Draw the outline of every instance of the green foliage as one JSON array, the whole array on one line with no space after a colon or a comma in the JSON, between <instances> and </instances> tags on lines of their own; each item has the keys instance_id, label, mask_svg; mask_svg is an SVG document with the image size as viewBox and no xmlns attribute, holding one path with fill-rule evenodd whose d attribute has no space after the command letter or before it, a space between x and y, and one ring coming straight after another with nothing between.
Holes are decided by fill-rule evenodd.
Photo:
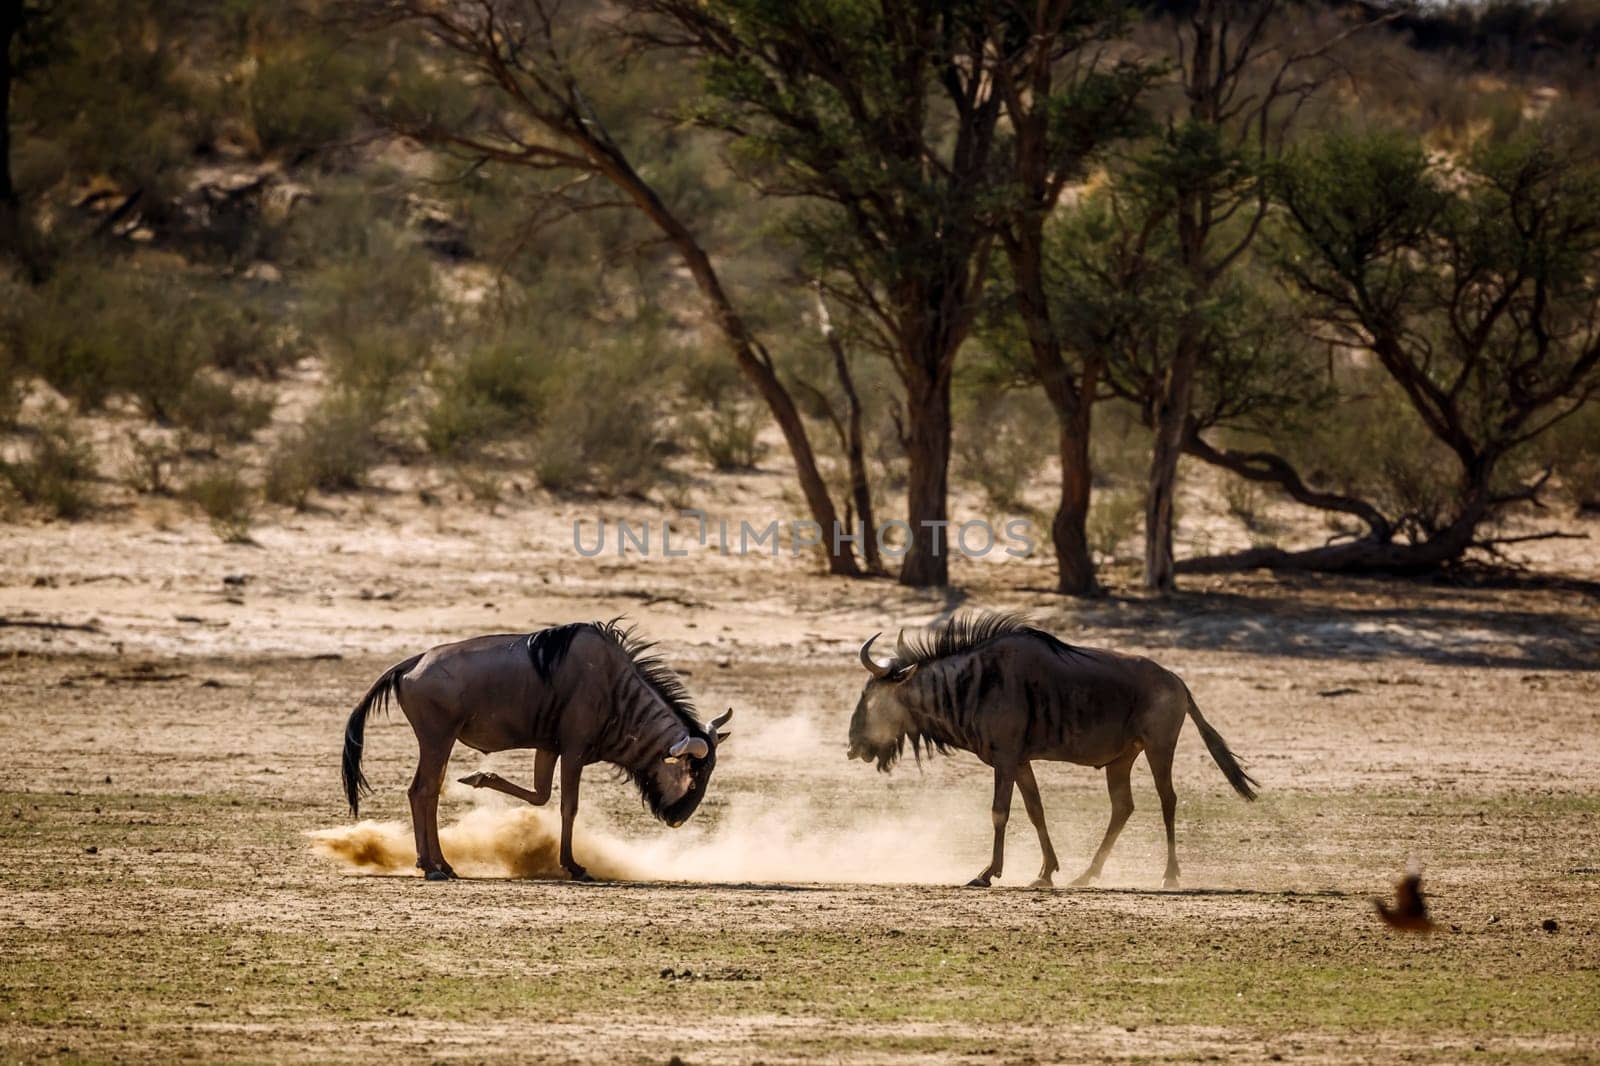
<instances>
[{"instance_id":1,"label":"green foliage","mask_svg":"<svg viewBox=\"0 0 1600 1066\"><path fill-rule=\"evenodd\" d=\"M315 273L306 284L309 329L318 339L332 383L345 395L355 398L373 414L387 413L428 364L442 317L432 265L413 240L392 224L379 222L364 233L358 245Z\"/></svg>"},{"instance_id":2,"label":"green foliage","mask_svg":"<svg viewBox=\"0 0 1600 1066\"><path fill-rule=\"evenodd\" d=\"M565 491L583 489L607 494L643 495L668 477L664 461L666 438L665 410L667 373L656 342L649 338L613 343L593 352L566 352L551 360L551 390L547 413L534 439L534 472L542 486Z\"/></svg>"},{"instance_id":3,"label":"green foliage","mask_svg":"<svg viewBox=\"0 0 1600 1066\"><path fill-rule=\"evenodd\" d=\"M443 455L459 454L481 444L515 434L530 434L536 427L550 389L548 359L532 346L535 337L524 334L505 334L469 348L461 359L436 368L432 378L438 398L425 415L423 438L430 451Z\"/></svg>"},{"instance_id":4,"label":"green foliage","mask_svg":"<svg viewBox=\"0 0 1600 1066\"><path fill-rule=\"evenodd\" d=\"M226 543L248 543L254 516L256 490L232 468L210 470L198 476L186 485L183 494L209 518L213 531Z\"/></svg>"},{"instance_id":5,"label":"green foliage","mask_svg":"<svg viewBox=\"0 0 1600 1066\"><path fill-rule=\"evenodd\" d=\"M29 175L43 187L67 176L107 175L125 194L138 190L147 209L159 214L176 184L179 164L190 156L194 144L204 136L204 118L213 111L211 91L203 81L184 75L184 25L156 0L84 0L46 20L32 58L16 88L15 113L28 115L27 138L52 143L59 170ZM34 160L47 153L29 151Z\"/></svg>"},{"instance_id":6,"label":"green foliage","mask_svg":"<svg viewBox=\"0 0 1600 1066\"><path fill-rule=\"evenodd\" d=\"M153 277L112 266L77 261L65 265L47 283L29 294L12 330L22 363L83 410L96 410L115 394L130 397L148 418L192 431L210 442L247 440L268 422L272 404L265 396L244 394L225 378L206 372L217 346L208 331L213 320L190 292L183 276Z\"/></svg>"},{"instance_id":7,"label":"green foliage","mask_svg":"<svg viewBox=\"0 0 1600 1066\"><path fill-rule=\"evenodd\" d=\"M1144 509L1142 493L1134 489L1118 488L1114 489L1096 490L1091 497L1091 503L1086 525L1086 533L1091 553L1100 560L1115 561L1123 545L1138 534L1142 526Z\"/></svg>"},{"instance_id":8,"label":"green foliage","mask_svg":"<svg viewBox=\"0 0 1600 1066\"><path fill-rule=\"evenodd\" d=\"M1591 399L1572 415L1561 421L1547 434L1535 443L1531 460L1538 465L1552 467L1562 492L1572 505L1582 510L1600 510L1600 399Z\"/></svg>"},{"instance_id":9,"label":"green foliage","mask_svg":"<svg viewBox=\"0 0 1600 1066\"><path fill-rule=\"evenodd\" d=\"M368 471L378 458L378 446L368 411L352 401L335 399L320 406L297 428L282 439L269 456L263 491L269 501L301 509L306 506L313 491L341 491L357 489L364 485Z\"/></svg>"},{"instance_id":10,"label":"green foliage","mask_svg":"<svg viewBox=\"0 0 1600 1066\"><path fill-rule=\"evenodd\" d=\"M704 413L687 417L683 424L691 447L717 471L747 470L756 467L767 449L759 440L759 434L767 422L766 412L749 405L725 402Z\"/></svg>"},{"instance_id":11,"label":"green foliage","mask_svg":"<svg viewBox=\"0 0 1600 1066\"><path fill-rule=\"evenodd\" d=\"M263 154L290 155L328 145L346 137L358 119L365 69L351 42L317 37L282 42L258 57L244 97L251 125Z\"/></svg>"},{"instance_id":12,"label":"green foliage","mask_svg":"<svg viewBox=\"0 0 1600 1066\"><path fill-rule=\"evenodd\" d=\"M44 508L54 516L70 520L84 516L94 504L89 484L96 474L97 465L92 445L81 437L65 415L57 412L37 428L24 457L13 460L0 460L0 474L24 503Z\"/></svg>"},{"instance_id":13,"label":"green foliage","mask_svg":"<svg viewBox=\"0 0 1600 1066\"><path fill-rule=\"evenodd\" d=\"M304 341L297 331L282 322L284 312L240 292L229 292L203 300L200 310L205 322L210 365L232 373L274 380L305 357Z\"/></svg>"},{"instance_id":14,"label":"green foliage","mask_svg":"<svg viewBox=\"0 0 1600 1066\"><path fill-rule=\"evenodd\" d=\"M1372 502L1382 513L1395 519L1402 532L1419 541L1450 519L1459 490L1459 461L1420 423L1399 390L1381 371L1350 365L1341 368L1339 399L1330 409L1338 414L1285 425L1266 438L1294 464L1310 484Z\"/></svg>"},{"instance_id":15,"label":"green foliage","mask_svg":"<svg viewBox=\"0 0 1600 1066\"><path fill-rule=\"evenodd\" d=\"M1366 351L1393 381L1370 416L1377 447L1345 445L1384 472L1387 491L1407 523L1426 533L1492 511L1520 470L1521 455L1571 406L1600 387L1600 163L1582 129L1558 123L1537 123L1502 132L1453 168L1429 161L1418 146L1393 134L1334 134L1291 155L1275 176L1276 190L1292 219L1292 232L1280 245L1277 264L1311 302L1313 319L1353 348Z\"/></svg>"},{"instance_id":16,"label":"green foliage","mask_svg":"<svg viewBox=\"0 0 1600 1066\"><path fill-rule=\"evenodd\" d=\"M954 439L955 476L979 488L988 507L999 513L1023 513L1031 511L1024 494L1054 453L1057 429L1054 417L1040 394L987 386L963 397L957 408L957 429Z\"/></svg>"}]
</instances>

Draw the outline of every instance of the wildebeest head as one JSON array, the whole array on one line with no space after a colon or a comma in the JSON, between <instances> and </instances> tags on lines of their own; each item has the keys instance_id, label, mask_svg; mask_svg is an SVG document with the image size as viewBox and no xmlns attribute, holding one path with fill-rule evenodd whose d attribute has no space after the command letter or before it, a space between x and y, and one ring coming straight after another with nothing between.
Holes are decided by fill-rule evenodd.
<instances>
[{"instance_id":1,"label":"wildebeest head","mask_svg":"<svg viewBox=\"0 0 1600 1066\"><path fill-rule=\"evenodd\" d=\"M905 662L900 654L885 665L872 658L871 649L878 633L863 645L860 651L861 662L871 675L865 685L851 720L849 738L849 757L877 763L879 771L888 771L902 752L906 736L913 731L913 720L904 700L902 686L917 672L918 664Z\"/></svg>"},{"instance_id":2,"label":"wildebeest head","mask_svg":"<svg viewBox=\"0 0 1600 1066\"><path fill-rule=\"evenodd\" d=\"M649 807L658 818L674 828L682 824L694 813L703 798L716 762L717 746L731 734L722 728L730 721L733 711L729 709L705 727L698 726L676 739L644 772L636 772L634 776Z\"/></svg>"}]
</instances>

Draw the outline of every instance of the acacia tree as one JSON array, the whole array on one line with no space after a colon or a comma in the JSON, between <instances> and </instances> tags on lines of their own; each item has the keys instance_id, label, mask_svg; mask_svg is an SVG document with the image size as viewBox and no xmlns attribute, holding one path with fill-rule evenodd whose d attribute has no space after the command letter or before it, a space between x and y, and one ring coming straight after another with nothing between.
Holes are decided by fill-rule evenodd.
<instances>
[{"instance_id":1,"label":"acacia tree","mask_svg":"<svg viewBox=\"0 0 1600 1066\"><path fill-rule=\"evenodd\" d=\"M998 202L998 230L1005 253L1015 312L1021 324L1034 373L1055 413L1061 481L1059 503L1051 526L1060 593L1088 596L1097 590L1086 527L1091 491L1090 446L1093 406L1102 384L1108 349L1094 337L1077 337L1085 343L1071 344L1073 328L1098 328L1051 296L1048 223L1069 183L1082 178L1088 163L1104 144L1140 128L1139 99L1157 71L1128 61L1103 70L1095 46L1121 32L1121 4L1050 0L1031 7L1016 5L995 23L991 67L1009 126L1011 188Z\"/></svg>"},{"instance_id":2,"label":"acacia tree","mask_svg":"<svg viewBox=\"0 0 1600 1066\"><path fill-rule=\"evenodd\" d=\"M1192 569L1262 567L1349 571L1418 572L1448 564L1474 548L1492 549L1510 539L1479 532L1510 505L1535 500L1550 471L1518 479L1518 451L1600 396L1600 157L1571 130L1540 125L1475 151L1460 167L1430 162L1420 145L1392 135L1334 136L1287 159L1274 184L1290 223L1290 234L1279 249L1279 266L1311 302L1315 321L1329 341L1369 355L1397 387L1411 413L1458 464L1446 508L1387 513L1375 503L1349 494L1337 509L1364 519L1367 533L1355 540L1297 552L1271 548L1191 562ZM1264 452L1262 461L1303 485L1306 480L1281 455Z\"/></svg>"},{"instance_id":3,"label":"acacia tree","mask_svg":"<svg viewBox=\"0 0 1600 1066\"><path fill-rule=\"evenodd\" d=\"M985 221L994 185L993 162L1001 105L985 66L990 39L986 4L972 0L886 0L870 4L823 0L778 4L760 0L633 0L632 6L649 20L630 31L648 46L686 52L704 63L706 92L694 117L730 137L741 173L765 194L798 199L804 206L791 226L818 275L895 369L906 393L901 432L909 463L907 517L910 533L899 581L912 586L941 586L948 580L947 497L951 436L951 384L956 355L973 327L993 240Z\"/></svg>"},{"instance_id":4,"label":"acacia tree","mask_svg":"<svg viewBox=\"0 0 1600 1066\"><path fill-rule=\"evenodd\" d=\"M821 473L803 419L769 351L734 304L712 258L691 227L637 166L626 147L612 136L596 108L594 86L584 86L580 67L606 37L605 28L564 9L559 0L351 0L348 11L362 23L411 29L470 76L483 92L476 110L427 111L399 105L385 117L399 131L478 165L507 165L551 175L552 188L545 204L565 213L622 207L640 212L682 261L740 370L759 392L783 433L813 520L822 530L830 572L853 577L862 573L853 553L832 535L839 528L838 513ZM595 185L611 189L611 195L593 193Z\"/></svg>"},{"instance_id":5,"label":"acacia tree","mask_svg":"<svg viewBox=\"0 0 1600 1066\"><path fill-rule=\"evenodd\" d=\"M1174 269L1170 329L1162 337L1163 347L1145 366L1125 365L1123 370L1143 371L1144 377L1123 386L1139 396L1154 438L1146 489L1144 585L1152 590L1170 591L1174 584L1174 502L1178 461L1192 441L1192 413L1196 384L1216 335L1210 320L1225 281L1248 253L1269 211L1265 173L1299 110L1327 78L1328 69L1322 62L1341 41L1375 23L1362 21L1313 43L1274 39L1271 31L1282 0L1196 0L1176 26L1176 56L1182 103L1159 140L1119 179L1115 192L1123 250L1139 277L1163 273L1148 260L1158 245Z\"/></svg>"}]
</instances>

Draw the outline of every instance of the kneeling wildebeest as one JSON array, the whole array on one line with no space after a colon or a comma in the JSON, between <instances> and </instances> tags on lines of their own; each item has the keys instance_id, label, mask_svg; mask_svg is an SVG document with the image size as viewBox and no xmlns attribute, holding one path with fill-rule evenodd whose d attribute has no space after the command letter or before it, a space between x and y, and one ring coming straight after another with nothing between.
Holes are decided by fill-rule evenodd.
<instances>
[{"instance_id":1,"label":"kneeling wildebeest","mask_svg":"<svg viewBox=\"0 0 1600 1066\"><path fill-rule=\"evenodd\" d=\"M575 881L591 880L572 855L572 833L583 766L599 761L610 761L631 777L654 815L674 828L690 818L704 796L732 709L706 726L699 722L683 685L670 668L647 652L652 646L612 622L563 625L529 634L483 636L432 648L387 670L350 715L345 733L341 776L352 814L357 814L360 795L371 791L360 769L366 718L392 696L400 704L419 742L419 762L409 793L419 866L432 881L456 876L440 850L436 809L449 756L456 740L482 753L535 748L535 789L530 792L491 774L475 774L461 780L476 787L491 787L541 805L549 799L557 759L561 767L561 864Z\"/></svg>"},{"instance_id":2,"label":"kneeling wildebeest","mask_svg":"<svg viewBox=\"0 0 1600 1066\"><path fill-rule=\"evenodd\" d=\"M849 755L890 770L909 740L919 760L923 750L969 750L994 769L992 862L969 884L986 887L1002 873L1005 832L1014 784L1018 786L1043 850L1043 867L1033 887L1047 887L1059 866L1049 838L1031 759L1065 761L1105 769L1112 807L1109 825L1089 868L1072 884L1085 885L1099 875L1108 854L1133 809L1129 772L1141 750L1146 754L1161 801L1168 847L1165 886L1176 887L1179 874L1174 831L1176 799L1171 776L1174 750L1186 714L1192 718L1214 760L1240 796L1254 800L1256 782L1247 775L1221 736L1205 721L1182 680L1148 659L1069 645L1014 616L990 614L951 620L922 639L907 643L902 632L893 661L879 664L872 656L873 637L860 650L861 663L871 673L851 720Z\"/></svg>"}]
</instances>

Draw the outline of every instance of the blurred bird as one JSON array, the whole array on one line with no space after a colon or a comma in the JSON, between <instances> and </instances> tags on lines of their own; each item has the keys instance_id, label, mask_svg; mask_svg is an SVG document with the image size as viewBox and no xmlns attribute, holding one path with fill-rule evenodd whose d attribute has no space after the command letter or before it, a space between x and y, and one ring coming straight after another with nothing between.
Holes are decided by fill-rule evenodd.
<instances>
[{"instance_id":1,"label":"blurred bird","mask_svg":"<svg viewBox=\"0 0 1600 1066\"><path fill-rule=\"evenodd\" d=\"M1395 907L1389 908L1381 898L1374 897L1373 902L1379 915L1387 925L1403 931L1429 933L1436 928L1428 913L1428 908L1420 888L1421 876L1420 867L1414 859L1408 859L1406 875L1395 884Z\"/></svg>"}]
</instances>

